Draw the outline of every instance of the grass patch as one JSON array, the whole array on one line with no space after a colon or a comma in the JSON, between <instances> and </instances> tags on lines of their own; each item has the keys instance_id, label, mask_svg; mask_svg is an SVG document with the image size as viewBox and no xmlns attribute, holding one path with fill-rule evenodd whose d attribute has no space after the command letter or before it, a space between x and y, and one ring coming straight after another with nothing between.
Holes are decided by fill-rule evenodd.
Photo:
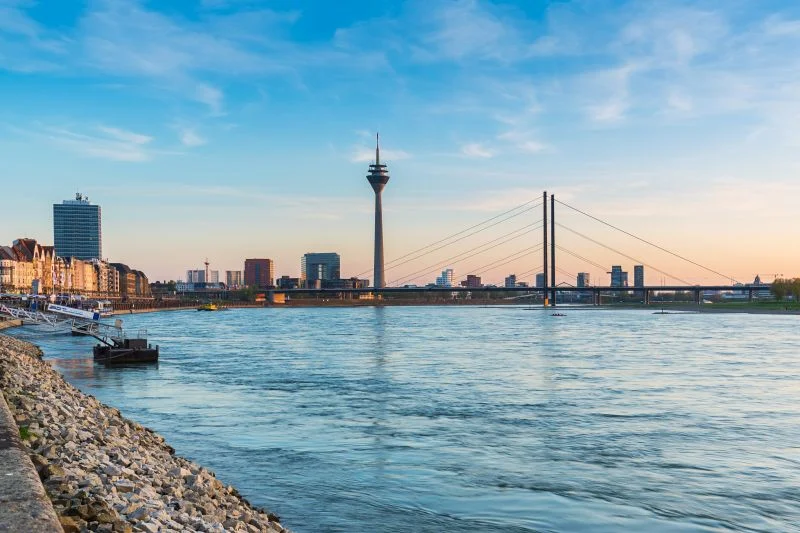
<instances>
[{"instance_id":1,"label":"grass patch","mask_svg":"<svg viewBox=\"0 0 800 533\"><path fill-rule=\"evenodd\" d=\"M34 433L29 430L28 426L20 426L19 429L20 438L24 441L36 437Z\"/></svg>"}]
</instances>

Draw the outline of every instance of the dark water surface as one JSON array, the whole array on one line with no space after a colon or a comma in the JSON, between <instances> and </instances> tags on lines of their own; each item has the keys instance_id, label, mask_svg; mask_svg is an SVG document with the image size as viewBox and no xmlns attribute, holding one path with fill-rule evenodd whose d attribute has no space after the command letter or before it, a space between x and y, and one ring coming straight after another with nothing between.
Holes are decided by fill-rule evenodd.
<instances>
[{"instance_id":1,"label":"dark water surface","mask_svg":"<svg viewBox=\"0 0 800 533\"><path fill-rule=\"evenodd\" d=\"M373 532L692 531L798 531L800 516L800 319L788 316L715 314L655 315L646 311L570 310L565 318L526 308L394 307L366 308L247 309L213 313L184 311L122 317L128 330L145 326L153 343L161 344L161 362L154 367L107 369L91 362L91 339L40 333L29 327L11 332L41 345L54 366L73 384L165 436L177 452L214 470L224 482L235 484L248 499L280 515L284 524L299 533L343 531Z\"/></svg>"}]
</instances>

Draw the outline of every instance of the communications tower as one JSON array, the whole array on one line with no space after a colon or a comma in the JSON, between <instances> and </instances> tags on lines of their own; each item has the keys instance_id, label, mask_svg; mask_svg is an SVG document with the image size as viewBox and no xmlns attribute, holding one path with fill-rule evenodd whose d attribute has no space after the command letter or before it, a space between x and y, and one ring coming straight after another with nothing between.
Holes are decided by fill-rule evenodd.
<instances>
[{"instance_id":1,"label":"communications tower","mask_svg":"<svg viewBox=\"0 0 800 533\"><path fill-rule=\"evenodd\" d=\"M369 172L367 179L375 193L375 220L374 243L374 263L373 288L384 288L386 283L384 268L383 230L382 223L382 192L389 180L388 167L380 162L379 134L376 134L376 152L375 163L369 166Z\"/></svg>"}]
</instances>

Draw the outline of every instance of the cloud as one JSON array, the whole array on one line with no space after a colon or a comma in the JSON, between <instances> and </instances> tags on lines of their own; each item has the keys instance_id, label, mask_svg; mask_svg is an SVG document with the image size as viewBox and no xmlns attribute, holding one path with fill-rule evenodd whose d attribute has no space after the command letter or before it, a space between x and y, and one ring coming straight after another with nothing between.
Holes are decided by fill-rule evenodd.
<instances>
[{"instance_id":1,"label":"cloud","mask_svg":"<svg viewBox=\"0 0 800 533\"><path fill-rule=\"evenodd\" d=\"M59 70L64 67L58 63L59 55L65 54L65 40L55 32L48 30L26 13L25 8L30 7L31 3L20 1L0 2L0 69L5 69L17 72L28 73Z\"/></svg>"},{"instance_id":2,"label":"cloud","mask_svg":"<svg viewBox=\"0 0 800 533\"><path fill-rule=\"evenodd\" d=\"M630 78L642 66L631 63L609 69L593 72L586 76L586 84L590 87L593 94L600 94L602 99L598 102L587 105L586 110L590 119L596 122L617 122L623 120L631 104L629 88Z\"/></svg>"},{"instance_id":3,"label":"cloud","mask_svg":"<svg viewBox=\"0 0 800 533\"><path fill-rule=\"evenodd\" d=\"M495 155L493 151L485 147L479 143L469 143L462 146L461 149L461 153L465 156L471 158L491 158Z\"/></svg>"},{"instance_id":4,"label":"cloud","mask_svg":"<svg viewBox=\"0 0 800 533\"><path fill-rule=\"evenodd\" d=\"M153 154L146 146L151 142L152 138L148 136L112 127L99 126L95 129L105 135L97 135L89 133L84 133L65 128L45 126L29 133L37 137L44 138L58 146L83 156L123 162L141 162L150 160Z\"/></svg>"},{"instance_id":5,"label":"cloud","mask_svg":"<svg viewBox=\"0 0 800 533\"><path fill-rule=\"evenodd\" d=\"M222 109L223 105L224 95L222 91L209 85L201 83L196 88L194 96L195 100L208 106L212 114L216 116L223 114Z\"/></svg>"},{"instance_id":6,"label":"cloud","mask_svg":"<svg viewBox=\"0 0 800 533\"><path fill-rule=\"evenodd\" d=\"M181 143L185 146L190 147L194 147L201 146L207 143L206 139L197 134L195 130L191 128L181 128L179 131L179 136Z\"/></svg>"},{"instance_id":7,"label":"cloud","mask_svg":"<svg viewBox=\"0 0 800 533\"><path fill-rule=\"evenodd\" d=\"M98 130L99 130L111 137L126 143L141 145L149 143L152 139L152 137L112 127L98 126Z\"/></svg>"},{"instance_id":8,"label":"cloud","mask_svg":"<svg viewBox=\"0 0 800 533\"><path fill-rule=\"evenodd\" d=\"M497 139L508 143L517 150L525 153L536 154L547 151L551 148L546 144L538 140L537 136L532 132L520 130L510 130L498 135Z\"/></svg>"}]
</instances>

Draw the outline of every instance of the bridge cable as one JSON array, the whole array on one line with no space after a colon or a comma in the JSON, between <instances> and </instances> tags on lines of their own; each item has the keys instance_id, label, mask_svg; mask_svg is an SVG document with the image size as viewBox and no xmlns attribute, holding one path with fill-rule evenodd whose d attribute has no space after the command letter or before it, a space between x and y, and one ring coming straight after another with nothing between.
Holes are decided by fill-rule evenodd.
<instances>
[{"instance_id":1,"label":"bridge cable","mask_svg":"<svg viewBox=\"0 0 800 533\"><path fill-rule=\"evenodd\" d=\"M480 254L532 232L535 231L541 227L541 223L537 223L522 227L512 232L506 234L461 253L444 260L438 261L432 265L407 275L399 278L391 283L393 285L398 283L405 282L418 278L429 273L434 272L443 265L451 264L455 264L468 258L459 258L472 252L474 252L470 257ZM530 226L534 226L533 228L482 250L478 250L487 245L514 234ZM452 261L457 258L459 261Z\"/></svg>"},{"instance_id":2,"label":"bridge cable","mask_svg":"<svg viewBox=\"0 0 800 533\"><path fill-rule=\"evenodd\" d=\"M488 271L513 262L526 256L539 251L543 248L541 242L540 244L524 249L477 268L470 269L474 276L475 275L482 274ZM507 261L504 260L514 257L514 258Z\"/></svg>"},{"instance_id":3,"label":"bridge cable","mask_svg":"<svg viewBox=\"0 0 800 533\"><path fill-rule=\"evenodd\" d=\"M403 265L417 260L430 254L483 231L488 228L512 218L513 216L499 222L463 236L449 243L442 245L427 252L393 265L385 269L387 271ZM490 243L512 234L525 228L529 228L536 229L541 228L542 224L541 222L537 222L522 227L517 230L507 233L496 239L483 244Z\"/></svg>"},{"instance_id":4,"label":"bridge cable","mask_svg":"<svg viewBox=\"0 0 800 533\"><path fill-rule=\"evenodd\" d=\"M542 205L542 200L539 198L531 200L467 228L401 256L386 263L385 271L417 259L476 234L537 208ZM393 264L434 246L445 242L486 224L526 206L530 205L531 203L535 204L512 215L471 233L470 233L437 248L398 264ZM356 275L356 277L360 277L371 272L372 268Z\"/></svg>"},{"instance_id":5,"label":"bridge cable","mask_svg":"<svg viewBox=\"0 0 800 533\"><path fill-rule=\"evenodd\" d=\"M556 225L596 244L631 260L665 275L682 283L688 286L693 285L682 279L657 268L611 247L563 225L563 224L556 222Z\"/></svg>"},{"instance_id":6,"label":"bridge cable","mask_svg":"<svg viewBox=\"0 0 800 533\"><path fill-rule=\"evenodd\" d=\"M570 209L586 216L611 228L623 233L644 243L654 247L671 255L715 274L727 280L728 279L738 283L733 277L729 276L691 260L663 247L631 233L594 216L568 204L556 199L556 202Z\"/></svg>"},{"instance_id":7,"label":"bridge cable","mask_svg":"<svg viewBox=\"0 0 800 533\"><path fill-rule=\"evenodd\" d=\"M604 272L609 272L610 268L595 262L583 256L572 251L557 244L556 248L564 252L597 268L599 268Z\"/></svg>"}]
</instances>

